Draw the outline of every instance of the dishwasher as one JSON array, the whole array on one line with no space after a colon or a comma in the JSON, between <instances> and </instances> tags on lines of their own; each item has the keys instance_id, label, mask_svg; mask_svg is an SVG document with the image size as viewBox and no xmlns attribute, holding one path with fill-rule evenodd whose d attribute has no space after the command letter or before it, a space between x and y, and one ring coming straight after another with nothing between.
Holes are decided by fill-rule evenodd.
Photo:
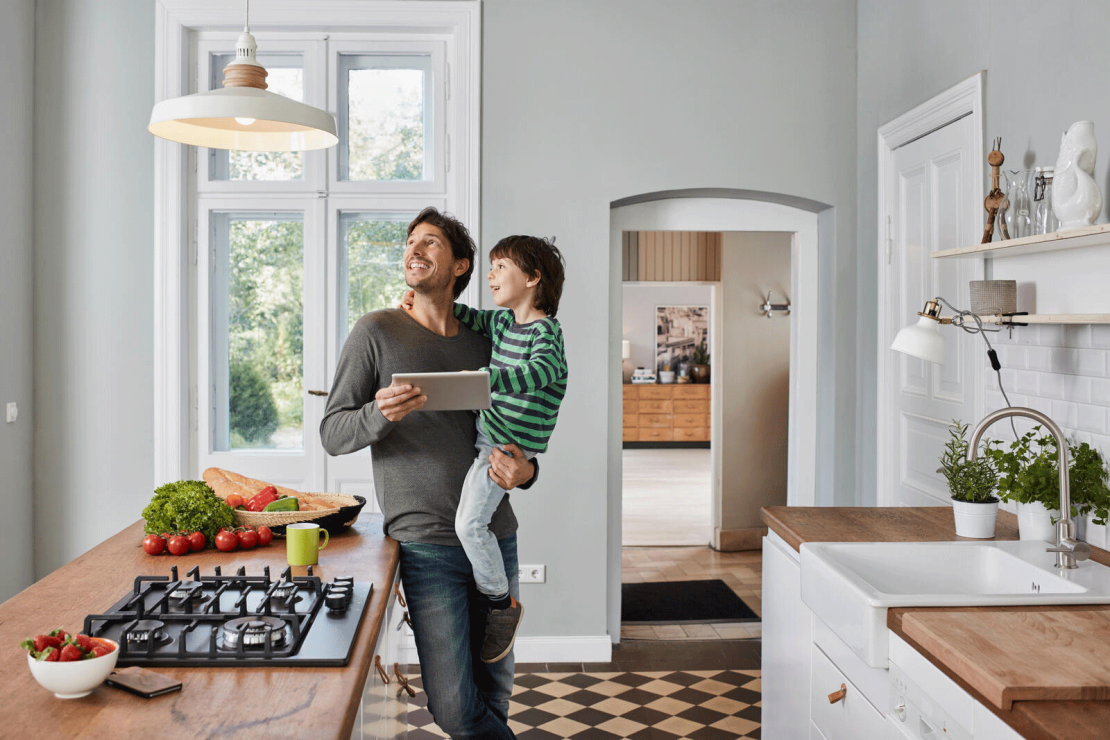
<instances>
[{"instance_id":1,"label":"dishwasher","mask_svg":"<svg viewBox=\"0 0 1110 740\"><path fill-rule=\"evenodd\" d=\"M1021 740L1021 736L898 636L891 634L889 645L889 675L890 689L886 720L892 730L890 737L902 740Z\"/></svg>"}]
</instances>

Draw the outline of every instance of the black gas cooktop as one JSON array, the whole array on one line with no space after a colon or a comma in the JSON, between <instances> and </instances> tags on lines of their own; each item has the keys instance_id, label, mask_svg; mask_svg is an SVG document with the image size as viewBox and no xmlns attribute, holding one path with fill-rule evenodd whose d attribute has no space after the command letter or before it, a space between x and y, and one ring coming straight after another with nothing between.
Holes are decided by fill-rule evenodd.
<instances>
[{"instance_id":1,"label":"black gas cooktop","mask_svg":"<svg viewBox=\"0 0 1110 740\"><path fill-rule=\"evenodd\" d=\"M174 565L169 576L138 576L131 591L105 613L85 617L84 633L114 639L120 646L118 665L169 666L346 666L373 584L342 577L326 583L314 576L310 565L307 576L295 577L287 567L279 578L271 578L269 566L260 575L248 576L244 568L225 576L217 565L213 575L201 576L198 566L191 568L181 580Z\"/></svg>"}]
</instances>

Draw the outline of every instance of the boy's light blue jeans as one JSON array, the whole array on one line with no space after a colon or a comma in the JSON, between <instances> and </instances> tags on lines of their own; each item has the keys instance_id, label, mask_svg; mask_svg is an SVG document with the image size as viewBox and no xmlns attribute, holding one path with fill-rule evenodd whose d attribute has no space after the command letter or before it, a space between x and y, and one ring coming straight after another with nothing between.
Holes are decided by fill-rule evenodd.
<instances>
[{"instance_id":1,"label":"boy's light blue jeans","mask_svg":"<svg viewBox=\"0 0 1110 740\"><path fill-rule=\"evenodd\" d=\"M490 464L489 458L496 445L484 434L480 417L477 421L477 436L475 444L478 456L468 472L463 484L460 502L457 509L455 524L456 533L471 564L478 590L487 597L502 598L508 594L509 584L497 539L489 529L491 519L506 492L489 477ZM526 453L526 458L531 459L535 455Z\"/></svg>"}]
</instances>

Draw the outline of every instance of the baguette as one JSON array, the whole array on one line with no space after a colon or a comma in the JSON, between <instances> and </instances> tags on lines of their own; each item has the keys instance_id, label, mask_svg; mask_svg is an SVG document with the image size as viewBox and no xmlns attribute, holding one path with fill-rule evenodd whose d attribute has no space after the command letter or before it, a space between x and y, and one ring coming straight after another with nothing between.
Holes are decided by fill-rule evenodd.
<instances>
[{"instance_id":1,"label":"baguette","mask_svg":"<svg viewBox=\"0 0 1110 740\"><path fill-rule=\"evenodd\" d=\"M205 470L202 474L202 478L222 500L232 493L238 493L245 499L249 499L268 486L273 485L280 495L297 497L300 511L314 511L335 508L334 506L320 501L310 494L300 492L295 489L272 484L223 469L213 467Z\"/></svg>"}]
</instances>

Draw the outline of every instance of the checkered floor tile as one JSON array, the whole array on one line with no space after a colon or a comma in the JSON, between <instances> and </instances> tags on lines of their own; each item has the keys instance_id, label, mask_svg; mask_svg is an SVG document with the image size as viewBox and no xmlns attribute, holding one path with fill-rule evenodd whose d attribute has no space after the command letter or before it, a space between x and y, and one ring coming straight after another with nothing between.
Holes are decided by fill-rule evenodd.
<instances>
[{"instance_id":1,"label":"checkered floor tile","mask_svg":"<svg viewBox=\"0 0 1110 740\"><path fill-rule=\"evenodd\" d=\"M674 671L517 673L510 707L510 726L521 740L729 740L760 738L761 688L759 670L684 670ZM418 676L411 681L418 695L409 701L407 740L422 740L448 737L438 729L426 707L427 699Z\"/></svg>"}]
</instances>

